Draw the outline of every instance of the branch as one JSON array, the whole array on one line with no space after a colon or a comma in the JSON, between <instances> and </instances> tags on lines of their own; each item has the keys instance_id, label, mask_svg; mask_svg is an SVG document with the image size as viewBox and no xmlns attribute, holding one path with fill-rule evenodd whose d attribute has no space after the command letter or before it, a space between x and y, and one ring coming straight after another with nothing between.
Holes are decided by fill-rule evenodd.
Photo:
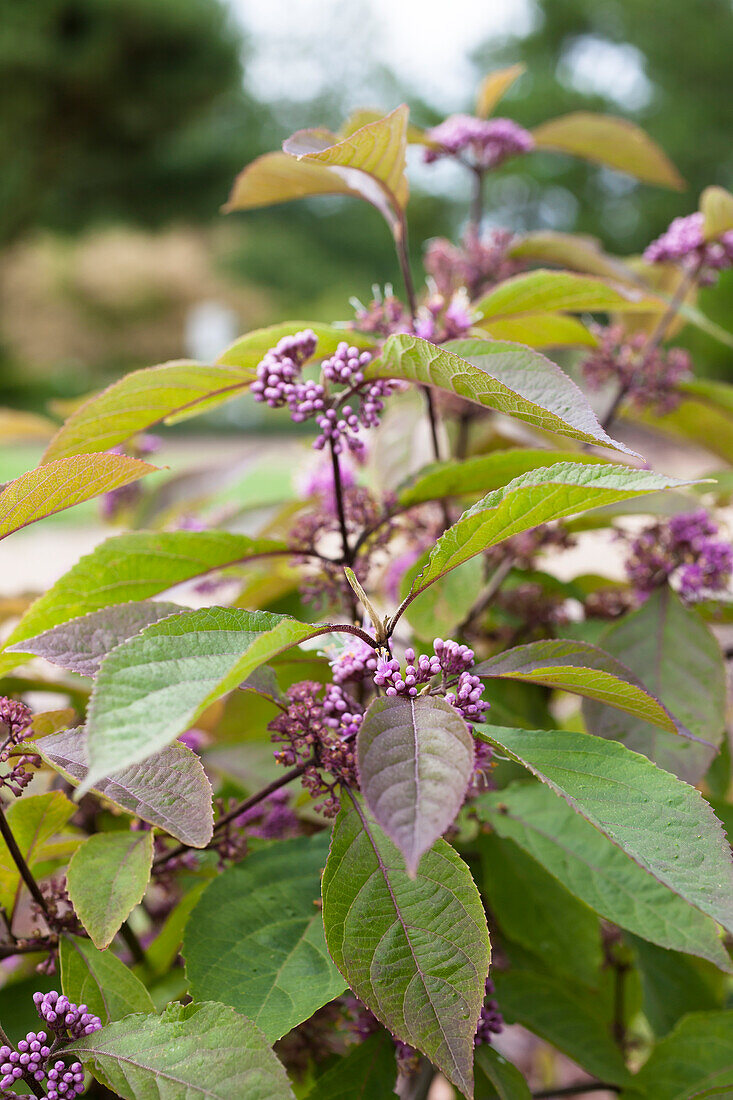
<instances>
[{"instance_id":1,"label":"branch","mask_svg":"<svg viewBox=\"0 0 733 1100\"><path fill-rule=\"evenodd\" d=\"M549 1100L551 1098L582 1095L589 1092L610 1091L618 1093L622 1090L619 1085L598 1081L592 1081L573 1085L547 1089L538 1091L531 1094L534 1100Z\"/></svg>"},{"instance_id":2,"label":"branch","mask_svg":"<svg viewBox=\"0 0 733 1100\"><path fill-rule=\"evenodd\" d=\"M0 804L0 832L23 881L44 915L48 928L53 928L53 920L46 901L27 863L18 846L7 820L4 809Z\"/></svg>"}]
</instances>

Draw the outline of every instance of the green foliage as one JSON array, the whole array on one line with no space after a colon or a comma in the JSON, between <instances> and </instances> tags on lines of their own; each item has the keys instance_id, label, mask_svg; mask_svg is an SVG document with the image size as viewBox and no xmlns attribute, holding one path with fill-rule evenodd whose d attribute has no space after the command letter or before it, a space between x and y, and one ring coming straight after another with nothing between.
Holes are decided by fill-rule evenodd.
<instances>
[{"instance_id":1,"label":"green foliage","mask_svg":"<svg viewBox=\"0 0 733 1100\"><path fill-rule=\"evenodd\" d=\"M153 855L153 840L151 832L109 832L91 836L76 851L69 864L67 875L67 888L75 910L95 946L101 949L107 948L132 910L141 900L149 881Z\"/></svg>"},{"instance_id":2,"label":"green foliage","mask_svg":"<svg viewBox=\"0 0 733 1100\"><path fill-rule=\"evenodd\" d=\"M104 1025L134 1013L151 1013L155 1009L149 993L139 978L110 951L99 950L86 939L78 936L64 935L59 943L59 962L63 991L75 1004L86 1003L90 1012L100 1017Z\"/></svg>"}]
</instances>

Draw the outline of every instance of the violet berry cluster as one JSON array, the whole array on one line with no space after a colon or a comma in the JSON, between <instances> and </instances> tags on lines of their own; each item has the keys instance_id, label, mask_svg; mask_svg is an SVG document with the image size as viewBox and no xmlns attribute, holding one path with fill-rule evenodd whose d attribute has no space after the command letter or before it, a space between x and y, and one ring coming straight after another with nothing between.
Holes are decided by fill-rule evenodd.
<instances>
[{"instance_id":1,"label":"violet berry cluster","mask_svg":"<svg viewBox=\"0 0 733 1100\"><path fill-rule=\"evenodd\" d=\"M468 157L470 166L481 170L495 168L508 158L531 151L534 147L534 139L528 131L513 121L505 118L482 119L463 114L456 114L450 116L428 132L429 145L425 148L424 157L425 163L431 163L443 157Z\"/></svg>"},{"instance_id":2,"label":"violet berry cluster","mask_svg":"<svg viewBox=\"0 0 733 1100\"><path fill-rule=\"evenodd\" d=\"M474 1047L491 1043L494 1035L499 1034L504 1030L504 1020L497 1003L494 999L495 988L491 979L487 977L485 987L485 998L482 1008L474 1040Z\"/></svg>"},{"instance_id":3,"label":"violet berry cluster","mask_svg":"<svg viewBox=\"0 0 733 1100\"><path fill-rule=\"evenodd\" d=\"M651 263L673 263L698 273L698 281L705 285L715 282L718 272L733 267L733 230L726 231L714 240L706 240L704 230L704 216L700 211L687 216L675 218L664 233L652 242L644 252L644 259Z\"/></svg>"},{"instance_id":4,"label":"violet berry cluster","mask_svg":"<svg viewBox=\"0 0 733 1100\"><path fill-rule=\"evenodd\" d=\"M428 684L437 677L441 677L441 694L461 715L472 730L472 723L480 723L484 720L490 704L483 699L484 683L469 671L475 663L474 652L468 647L454 641L437 638L433 644L434 656L420 655L417 659L414 649L408 648L405 653L407 664L403 675L400 669L400 662L393 658L379 658L374 676L374 684L384 688L387 696L405 695L414 698L418 693L418 686Z\"/></svg>"},{"instance_id":5,"label":"violet berry cluster","mask_svg":"<svg viewBox=\"0 0 733 1100\"><path fill-rule=\"evenodd\" d=\"M24 740L32 722L32 712L24 703L0 696L0 723L5 729L4 739L0 743L0 764L4 764L10 760L15 747ZM41 758L32 752L12 756L12 765L8 771L0 775L0 787L4 787L16 797L20 796L33 778L33 769L40 767Z\"/></svg>"},{"instance_id":6,"label":"violet berry cluster","mask_svg":"<svg viewBox=\"0 0 733 1100\"><path fill-rule=\"evenodd\" d=\"M99 1030L102 1026L101 1019L87 1011L87 1005L75 1005L64 995L51 991L46 994L37 991L32 997L38 1012L48 1029L29 1033L17 1045L15 1050L6 1044L0 1047L0 1089L5 1090L15 1084L34 1081L45 1085L48 1100L70 1100L84 1092L84 1073L81 1063L76 1061L68 1065L61 1059L51 1060L68 1043Z\"/></svg>"},{"instance_id":7,"label":"violet berry cluster","mask_svg":"<svg viewBox=\"0 0 733 1100\"><path fill-rule=\"evenodd\" d=\"M428 243L424 259L425 270L434 283L439 293L449 299L459 288L465 288L470 300L474 300L487 292L498 283L518 273L525 265L521 262L510 257L509 250L514 238L511 232L496 228L482 235L474 228L470 228L464 233L460 246L444 238L437 238Z\"/></svg>"},{"instance_id":8,"label":"violet berry cluster","mask_svg":"<svg viewBox=\"0 0 733 1100\"><path fill-rule=\"evenodd\" d=\"M684 598L695 600L709 593L720 592L727 587L733 574L733 550L729 542L718 538L719 528L703 508L694 512L680 514L664 523L656 523L642 530L631 542L630 554L626 564L626 572L638 595L643 598L653 590L672 579Z\"/></svg>"},{"instance_id":9,"label":"violet berry cluster","mask_svg":"<svg viewBox=\"0 0 733 1100\"><path fill-rule=\"evenodd\" d=\"M651 407L659 415L670 412L679 404L680 396L676 386L691 373L691 358L686 350L680 348L644 350L648 338L642 333L625 336L622 326L613 326L596 330L601 342L582 364L583 376L590 389L597 390L615 379L623 391L638 408Z\"/></svg>"},{"instance_id":10,"label":"violet berry cluster","mask_svg":"<svg viewBox=\"0 0 733 1100\"><path fill-rule=\"evenodd\" d=\"M293 335L284 337L266 353L257 368L257 380L252 384L251 392L256 401L267 403L271 408L288 407L292 420L299 423L313 417L321 431L313 446L320 451L330 442L336 455L346 448L358 455L363 455L364 443L359 434L360 430L377 426L383 407L383 399L392 392L393 384L387 380L365 381L364 370L371 361L372 355L344 342L340 343L335 353L321 364L321 382L303 378L302 369L316 353L317 338L313 330L303 330ZM333 385L353 392L353 404L339 404L339 398L332 394Z\"/></svg>"}]
</instances>

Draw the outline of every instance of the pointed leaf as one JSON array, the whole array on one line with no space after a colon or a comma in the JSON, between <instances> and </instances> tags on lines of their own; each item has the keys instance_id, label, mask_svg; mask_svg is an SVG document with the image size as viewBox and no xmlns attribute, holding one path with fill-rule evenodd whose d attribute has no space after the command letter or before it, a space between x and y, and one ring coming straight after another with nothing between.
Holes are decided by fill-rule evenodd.
<instances>
[{"instance_id":1,"label":"pointed leaf","mask_svg":"<svg viewBox=\"0 0 733 1100\"><path fill-rule=\"evenodd\" d=\"M43 631L93 611L134 600L143 600L210 571L267 554L284 554L287 544L273 539L257 539L221 531L187 531L157 532L135 531L110 538L83 557L42 596L33 603L9 637L8 645L31 638Z\"/></svg>"},{"instance_id":2,"label":"pointed leaf","mask_svg":"<svg viewBox=\"0 0 733 1100\"><path fill-rule=\"evenodd\" d=\"M373 701L367 710L357 737L357 748L360 785L366 803L378 823L403 855L409 875L414 878L421 857L453 822L465 798L474 763L474 742L464 721L452 706L442 698L424 695L413 699L405 697L385 697Z\"/></svg>"},{"instance_id":3,"label":"pointed leaf","mask_svg":"<svg viewBox=\"0 0 733 1100\"><path fill-rule=\"evenodd\" d=\"M149 993L138 977L110 951L100 951L88 940L78 936L63 934L59 942L59 960L63 992L76 1004L86 1003L89 1012L99 1016L103 1025L133 1013L154 1012L155 1008Z\"/></svg>"},{"instance_id":4,"label":"pointed leaf","mask_svg":"<svg viewBox=\"0 0 733 1100\"><path fill-rule=\"evenodd\" d=\"M633 949L642 989L644 1014L657 1038L666 1035L684 1015L693 1012L717 1010L724 1007L728 982L724 974L707 963L678 952L667 950L630 935L627 939Z\"/></svg>"},{"instance_id":5,"label":"pointed leaf","mask_svg":"<svg viewBox=\"0 0 733 1100\"><path fill-rule=\"evenodd\" d=\"M477 95L476 108L477 117L486 118L492 114L496 105L513 83L525 72L526 68L524 64L519 63L508 67L492 71L481 81Z\"/></svg>"},{"instance_id":6,"label":"pointed leaf","mask_svg":"<svg viewBox=\"0 0 733 1100\"><path fill-rule=\"evenodd\" d=\"M683 1018L669 1036L653 1048L651 1056L636 1076L630 1089L622 1093L621 1100L636 1100L639 1094L652 1100L710 1100L715 1097L720 1100L733 1095L733 1010L718 1012L694 1013Z\"/></svg>"},{"instance_id":7,"label":"pointed leaf","mask_svg":"<svg viewBox=\"0 0 733 1100\"><path fill-rule=\"evenodd\" d=\"M136 481L157 468L139 460L122 455L95 454L82 457L65 458L30 471L5 485L0 494L0 539L32 523L105 493Z\"/></svg>"},{"instance_id":8,"label":"pointed leaf","mask_svg":"<svg viewBox=\"0 0 733 1100\"><path fill-rule=\"evenodd\" d=\"M68 822L74 812L74 805L61 791L55 791L40 795L24 795L22 799L13 801L5 810L6 818L18 846L32 873L36 867L44 858L44 847ZM13 912L22 887L22 882L15 864L5 843L0 841L0 904L9 913Z\"/></svg>"},{"instance_id":9,"label":"pointed leaf","mask_svg":"<svg viewBox=\"0 0 733 1100\"><path fill-rule=\"evenodd\" d=\"M153 855L153 835L149 831L127 832L103 832L91 836L76 852L70 861L67 873L67 888L76 913L97 948L103 949L108 946L134 907L141 901L149 880Z\"/></svg>"},{"instance_id":10,"label":"pointed leaf","mask_svg":"<svg viewBox=\"0 0 733 1100\"><path fill-rule=\"evenodd\" d=\"M630 121L613 116L579 111L553 119L535 128L532 132L538 147L557 150L589 160L626 173L648 183L677 190L684 189L685 183L662 149L639 127Z\"/></svg>"},{"instance_id":11,"label":"pointed leaf","mask_svg":"<svg viewBox=\"0 0 733 1100\"><path fill-rule=\"evenodd\" d=\"M8 648L11 652L15 650L41 657L53 664L83 676L93 677L98 671L103 659L112 648L138 633L152 623L184 610L180 605L149 600L133 602L91 613L60 625Z\"/></svg>"},{"instance_id":12,"label":"pointed leaf","mask_svg":"<svg viewBox=\"0 0 733 1100\"><path fill-rule=\"evenodd\" d=\"M3 407L0 411L0 437L5 445L16 443L46 441L55 433L56 425L53 421L34 413Z\"/></svg>"},{"instance_id":13,"label":"pointed leaf","mask_svg":"<svg viewBox=\"0 0 733 1100\"><path fill-rule=\"evenodd\" d=\"M51 441L43 457L44 463L74 455L106 450L159 422L178 410L195 407L213 395L234 396L248 386L255 376L254 370L244 371L222 366L204 366L193 362L175 361L131 372L85 402L68 418Z\"/></svg>"},{"instance_id":14,"label":"pointed leaf","mask_svg":"<svg viewBox=\"0 0 733 1100\"><path fill-rule=\"evenodd\" d=\"M312 1089L307 1095L307 1100L370 1100L374 1098L387 1098L392 1096L397 1074L394 1043L386 1031L381 1031L352 1047L344 1057L318 1077Z\"/></svg>"},{"instance_id":15,"label":"pointed leaf","mask_svg":"<svg viewBox=\"0 0 733 1100\"><path fill-rule=\"evenodd\" d=\"M77 794L86 792L100 780L149 757L191 726L212 703L244 681L252 671L281 652L308 638L330 630L277 615L223 608L206 608L185 612L148 626L142 633L117 647L103 661L90 702L87 723L89 771Z\"/></svg>"},{"instance_id":16,"label":"pointed leaf","mask_svg":"<svg viewBox=\"0 0 733 1100\"><path fill-rule=\"evenodd\" d=\"M482 329L495 340L517 342L538 349L554 347L597 347L599 342L597 336L577 318L560 313L543 312L526 314L518 317L508 317L478 321L475 326Z\"/></svg>"},{"instance_id":17,"label":"pointed leaf","mask_svg":"<svg viewBox=\"0 0 733 1100\"><path fill-rule=\"evenodd\" d=\"M514 969L494 974L498 1002L508 1023L519 1023L566 1054L591 1074L615 1084L629 1084L631 1079L620 1051L611 1038L609 1022L596 994L570 986L567 980L533 972Z\"/></svg>"},{"instance_id":18,"label":"pointed leaf","mask_svg":"<svg viewBox=\"0 0 733 1100\"><path fill-rule=\"evenodd\" d=\"M498 285L476 303L474 307L485 321L523 317L548 311L591 312L665 310L664 301L627 285L613 285L599 278L566 271L538 269L511 277Z\"/></svg>"},{"instance_id":19,"label":"pointed leaf","mask_svg":"<svg viewBox=\"0 0 733 1100\"><path fill-rule=\"evenodd\" d=\"M207 887L187 922L183 950L193 999L206 1000L214 996L250 1018L272 1043L344 991L345 983L327 953L319 902L321 873L328 855L328 832L284 841L248 856L247 860L224 871Z\"/></svg>"},{"instance_id":20,"label":"pointed leaf","mask_svg":"<svg viewBox=\"0 0 733 1100\"><path fill-rule=\"evenodd\" d=\"M611 439L602 427L583 393L556 365L539 353L521 345L497 341L472 339L455 341L441 348L414 335L391 335L385 343L382 356L371 363L365 370L366 376L404 379L439 388L532 424L544 430L558 432L581 441L610 447L629 454L635 454L623 444Z\"/></svg>"},{"instance_id":21,"label":"pointed leaf","mask_svg":"<svg viewBox=\"0 0 733 1100\"><path fill-rule=\"evenodd\" d=\"M546 230L540 230L522 236L509 248L509 255L515 258L553 264L557 266L613 279L620 282L637 285L638 281L634 272L619 259L604 252L599 240L592 237Z\"/></svg>"},{"instance_id":22,"label":"pointed leaf","mask_svg":"<svg viewBox=\"0 0 733 1100\"><path fill-rule=\"evenodd\" d=\"M500 488L516 477L530 470L552 466L564 461L585 464L604 465L605 461L599 457L571 451L555 451L518 447L507 450L496 451L459 461L453 460L434 464L424 467L405 481L397 490L398 506L406 509L425 502L451 496L478 495Z\"/></svg>"},{"instance_id":23,"label":"pointed leaf","mask_svg":"<svg viewBox=\"0 0 733 1100\"><path fill-rule=\"evenodd\" d=\"M314 358L319 359L333 354L346 335L344 329L318 322L306 321L289 321L249 332L240 337L219 356L217 363L251 372L253 379L256 375L256 369L266 352L273 347L283 338L306 329L312 330L318 339ZM374 346L374 338L363 333L349 332L348 337L349 343L364 349Z\"/></svg>"},{"instance_id":24,"label":"pointed leaf","mask_svg":"<svg viewBox=\"0 0 733 1100\"><path fill-rule=\"evenodd\" d=\"M476 1049L475 1062L476 1090L476 1100L531 1100L531 1094L524 1078L517 1068L492 1047L487 1045L483 1045Z\"/></svg>"},{"instance_id":25,"label":"pointed leaf","mask_svg":"<svg viewBox=\"0 0 733 1100\"><path fill-rule=\"evenodd\" d=\"M599 695L594 697L599 701L583 703L587 728L595 734L614 739L647 756L661 767L694 784L706 771L723 737L726 702L725 668L719 644L699 615L685 607L677 595L666 586L652 593L638 609L611 626L601 637L601 646L635 671L646 686L694 735L710 744L681 739L670 732L659 732L665 725L638 710L631 721L605 706Z\"/></svg>"},{"instance_id":26,"label":"pointed leaf","mask_svg":"<svg viewBox=\"0 0 733 1100\"><path fill-rule=\"evenodd\" d=\"M209 1002L202 1004L170 1004L161 1016L136 1014L72 1043L66 1050L77 1057L103 1084L125 1100L233 1100L236 1096L250 1100L295 1100L285 1070L256 1026L227 1006Z\"/></svg>"},{"instance_id":27,"label":"pointed leaf","mask_svg":"<svg viewBox=\"0 0 733 1100\"><path fill-rule=\"evenodd\" d=\"M717 186L709 186L702 193L700 200L700 210L704 216L703 231L706 240L717 240L722 234L733 230L733 195L724 188Z\"/></svg>"},{"instance_id":28,"label":"pointed leaf","mask_svg":"<svg viewBox=\"0 0 733 1100\"><path fill-rule=\"evenodd\" d=\"M146 759L143 764L136 764L117 772L113 778L101 777L92 788L93 792L126 812L162 829L181 842L195 848L204 848L212 838L213 830L212 789L199 757L181 742L174 742ZM79 727L33 741L33 751L38 752L47 763L75 785L87 777L87 739L85 730Z\"/></svg>"},{"instance_id":29,"label":"pointed leaf","mask_svg":"<svg viewBox=\"0 0 733 1100\"><path fill-rule=\"evenodd\" d=\"M334 828L330 852L323 878L323 916L329 953L356 995L399 1038L422 1051L469 1100L473 1097L473 1040L484 996L484 985L489 967L489 943L482 904L468 869L450 846L440 839L424 857L415 880L405 873L401 855L375 822L357 795L345 800Z\"/></svg>"},{"instance_id":30,"label":"pointed leaf","mask_svg":"<svg viewBox=\"0 0 733 1100\"><path fill-rule=\"evenodd\" d=\"M538 684L574 693L609 705L675 735L689 736L689 732L621 661L598 647L580 641L550 640L531 643L508 650L474 667L473 674L486 679L511 679ZM642 669L635 660L628 661L642 675ZM592 733L601 733L594 722L590 722ZM628 728L627 720L618 718L621 727Z\"/></svg>"},{"instance_id":31,"label":"pointed leaf","mask_svg":"<svg viewBox=\"0 0 733 1100\"><path fill-rule=\"evenodd\" d=\"M430 554L426 567L415 580L412 591L414 597L451 569L510 536L549 521L679 484L676 480L646 471L611 465L583 465L569 462L530 471L516 478L503 487L490 493L468 510L441 536Z\"/></svg>"},{"instance_id":32,"label":"pointed leaf","mask_svg":"<svg viewBox=\"0 0 733 1100\"><path fill-rule=\"evenodd\" d=\"M512 840L576 896L606 919L660 946L708 959L721 969L730 970L731 966L713 922L650 875L564 801L543 784L513 783L503 791L483 794L474 804L481 820L487 820L499 836Z\"/></svg>"},{"instance_id":33,"label":"pointed leaf","mask_svg":"<svg viewBox=\"0 0 733 1100\"><path fill-rule=\"evenodd\" d=\"M501 748L564 798L572 807L627 853L631 858L671 890L730 930L733 926L733 867L721 824L698 791L617 742L565 730L532 731L482 725L476 732Z\"/></svg>"}]
</instances>

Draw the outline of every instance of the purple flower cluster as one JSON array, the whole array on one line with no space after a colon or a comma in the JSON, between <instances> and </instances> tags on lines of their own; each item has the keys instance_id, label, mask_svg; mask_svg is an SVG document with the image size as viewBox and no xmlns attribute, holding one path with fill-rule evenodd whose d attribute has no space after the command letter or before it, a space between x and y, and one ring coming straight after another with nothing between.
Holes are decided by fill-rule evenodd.
<instances>
[{"instance_id":1,"label":"purple flower cluster","mask_svg":"<svg viewBox=\"0 0 733 1100\"><path fill-rule=\"evenodd\" d=\"M688 352L680 348L662 349L657 347L645 353L646 336L641 333L626 337L621 326L611 326L605 329L597 329L601 343L582 364L583 376L590 389L597 390L615 379L632 402L639 408L651 407L660 415L671 411L679 404L680 396L676 386L691 373L691 360Z\"/></svg>"},{"instance_id":2,"label":"purple flower cluster","mask_svg":"<svg viewBox=\"0 0 733 1100\"><path fill-rule=\"evenodd\" d=\"M433 642L434 656L421 655L417 660L414 649L408 648L405 653L407 662L404 677L400 670L400 662L393 658L379 658L374 676L374 683L379 687L384 687L386 696L406 695L415 698L418 693L418 685L427 684L436 677L442 677L442 693L447 701L457 710L469 725L482 722L490 705L482 699L484 683L469 671L475 663L474 653L469 647L450 640L446 641L439 638Z\"/></svg>"},{"instance_id":3,"label":"purple flower cluster","mask_svg":"<svg viewBox=\"0 0 733 1100\"><path fill-rule=\"evenodd\" d=\"M704 215L699 211L687 216L675 218L664 233L650 244L644 252L644 259L651 263L676 263L690 270L699 269L699 282L706 284L714 283L717 272L727 269L733 265L733 231L723 232L717 240L707 241L704 235Z\"/></svg>"},{"instance_id":4,"label":"purple flower cluster","mask_svg":"<svg viewBox=\"0 0 733 1100\"><path fill-rule=\"evenodd\" d=\"M327 797L318 807L327 817L335 816L340 805L334 789L342 782L353 787L358 787L354 741L363 719L363 708L336 684L323 685L309 681L301 681L288 690L288 705L268 726L274 742L284 743L285 747L275 752L277 762L289 767L312 759L301 780L313 798ZM324 773L332 777L331 781L327 780Z\"/></svg>"},{"instance_id":5,"label":"purple flower cluster","mask_svg":"<svg viewBox=\"0 0 733 1100\"><path fill-rule=\"evenodd\" d=\"M84 1090L84 1076L82 1064L77 1061L67 1067L62 1060L57 1060L47 1073L48 1082L47 1087L47 1094L48 1100L69 1100L73 1097L81 1095Z\"/></svg>"},{"instance_id":6,"label":"purple flower cluster","mask_svg":"<svg viewBox=\"0 0 733 1100\"><path fill-rule=\"evenodd\" d=\"M487 976L485 988L485 1000L482 1007L476 1034L474 1040L474 1047L491 1043L493 1035L501 1033L504 1029L504 1021L496 1001L492 998L495 991L493 983Z\"/></svg>"},{"instance_id":7,"label":"purple flower cluster","mask_svg":"<svg viewBox=\"0 0 733 1100\"><path fill-rule=\"evenodd\" d=\"M476 300L498 283L518 273L524 266L523 262L512 259L507 253L514 239L513 234L505 230L495 229L485 234L480 234L472 227L465 232L460 245L456 245L444 238L436 238L429 243L424 258L424 264L427 275L432 279L439 293L449 299L457 289L465 288L471 301Z\"/></svg>"},{"instance_id":8,"label":"purple flower cluster","mask_svg":"<svg viewBox=\"0 0 733 1100\"><path fill-rule=\"evenodd\" d=\"M55 991L45 994L38 992L33 995L33 1000L40 1016L58 1036L75 1040L99 1030L102 1026L100 1018L88 1012L85 1004L77 1005L69 1001L68 997Z\"/></svg>"},{"instance_id":9,"label":"purple flower cluster","mask_svg":"<svg viewBox=\"0 0 733 1100\"><path fill-rule=\"evenodd\" d=\"M5 764L11 757L15 746L23 741L32 721L32 713L24 703L0 696L0 722L5 728L5 738L0 744L0 764ZM41 757L30 752L12 756L12 765L8 771L0 776L0 787L4 787L16 797L20 796L33 778L33 770L41 766Z\"/></svg>"},{"instance_id":10,"label":"purple flower cluster","mask_svg":"<svg viewBox=\"0 0 733 1100\"><path fill-rule=\"evenodd\" d=\"M44 1078L44 1064L50 1053L47 1034L42 1031L37 1033L29 1031L24 1040L19 1041L17 1050L13 1050L9 1045L0 1046L0 1088L6 1089L23 1077L41 1082Z\"/></svg>"},{"instance_id":11,"label":"purple flower cluster","mask_svg":"<svg viewBox=\"0 0 733 1100\"><path fill-rule=\"evenodd\" d=\"M421 308L415 323L414 330L416 335L433 343L440 344L452 339L456 339L466 334L472 326L474 319L466 289L459 289L448 299L436 290Z\"/></svg>"},{"instance_id":12,"label":"purple flower cluster","mask_svg":"<svg viewBox=\"0 0 733 1100\"><path fill-rule=\"evenodd\" d=\"M393 294L392 287L387 285L383 295L378 285L372 288L373 298L366 307L356 298L350 300L355 310L354 328L362 332L386 337L394 333L410 333L412 326L409 312L403 303Z\"/></svg>"},{"instance_id":13,"label":"purple flower cluster","mask_svg":"<svg viewBox=\"0 0 733 1100\"><path fill-rule=\"evenodd\" d=\"M632 541L629 558L626 563L626 572L638 595L644 597L655 588L671 579L675 581L682 596L691 600L700 598L706 594L722 591L727 587L733 573L733 550L728 542L718 538L719 528L710 518L705 510L701 509L694 512L677 515L666 523L656 523L641 531Z\"/></svg>"},{"instance_id":14,"label":"purple flower cluster","mask_svg":"<svg viewBox=\"0 0 733 1100\"><path fill-rule=\"evenodd\" d=\"M471 166L482 169L495 168L508 158L531 151L534 147L534 139L528 131L513 121L505 118L482 119L463 114L455 114L447 118L437 126L428 131L427 137L432 144L426 147L423 158L427 164L446 156L469 155Z\"/></svg>"},{"instance_id":15,"label":"purple flower cluster","mask_svg":"<svg viewBox=\"0 0 733 1100\"><path fill-rule=\"evenodd\" d=\"M350 681L359 682L375 674L378 660L375 650L365 642L354 637L350 644L335 657L331 661L332 676L334 683L339 685Z\"/></svg>"},{"instance_id":16,"label":"purple flower cluster","mask_svg":"<svg viewBox=\"0 0 733 1100\"><path fill-rule=\"evenodd\" d=\"M49 1100L70 1100L84 1092L84 1074L82 1064L74 1061L69 1067L60 1058L49 1066L50 1057L67 1043L100 1029L103 1025L98 1017L87 1012L86 1005L75 1005L64 995L52 991L46 994L37 991L32 997L39 1014L54 1035L50 1037L47 1031L30 1032L17 1045L17 1051L6 1044L0 1047L0 1089L5 1090L17 1083L34 1081L46 1084L46 1093Z\"/></svg>"}]
</instances>

